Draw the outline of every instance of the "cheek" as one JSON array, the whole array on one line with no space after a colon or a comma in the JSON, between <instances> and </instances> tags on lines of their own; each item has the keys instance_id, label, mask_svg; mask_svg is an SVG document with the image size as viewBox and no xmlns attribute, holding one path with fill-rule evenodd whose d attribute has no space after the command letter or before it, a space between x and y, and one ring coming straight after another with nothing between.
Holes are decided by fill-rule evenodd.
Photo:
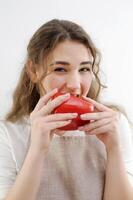
<instances>
[{"instance_id":1,"label":"cheek","mask_svg":"<svg viewBox=\"0 0 133 200\"><path fill-rule=\"evenodd\" d=\"M56 77L54 74L54 78L51 74L50 76L48 76L44 79L42 83L44 88L46 92L48 92L54 89L55 88L59 88L64 84L64 80L63 77Z\"/></svg>"},{"instance_id":2,"label":"cheek","mask_svg":"<svg viewBox=\"0 0 133 200\"><path fill-rule=\"evenodd\" d=\"M92 77L87 78L89 77L84 77L83 81L84 83L84 85L89 86L91 85L92 81Z\"/></svg>"},{"instance_id":3,"label":"cheek","mask_svg":"<svg viewBox=\"0 0 133 200\"><path fill-rule=\"evenodd\" d=\"M83 94L86 96L90 89L92 81L92 77L88 78L87 76L86 78L84 77L82 81L83 90Z\"/></svg>"}]
</instances>

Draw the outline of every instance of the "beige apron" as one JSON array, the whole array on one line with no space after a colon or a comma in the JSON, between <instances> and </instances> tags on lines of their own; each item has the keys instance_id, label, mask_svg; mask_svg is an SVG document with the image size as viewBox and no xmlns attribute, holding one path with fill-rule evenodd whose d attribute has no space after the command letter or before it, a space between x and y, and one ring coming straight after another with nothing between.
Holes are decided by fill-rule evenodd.
<instances>
[{"instance_id":1,"label":"beige apron","mask_svg":"<svg viewBox=\"0 0 133 200\"><path fill-rule=\"evenodd\" d=\"M105 169L106 155L104 145L94 136L64 136L58 137L53 138L49 151L45 160L44 165L40 187L38 194L37 200L102 200L103 193L104 189Z\"/></svg>"}]
</instances>

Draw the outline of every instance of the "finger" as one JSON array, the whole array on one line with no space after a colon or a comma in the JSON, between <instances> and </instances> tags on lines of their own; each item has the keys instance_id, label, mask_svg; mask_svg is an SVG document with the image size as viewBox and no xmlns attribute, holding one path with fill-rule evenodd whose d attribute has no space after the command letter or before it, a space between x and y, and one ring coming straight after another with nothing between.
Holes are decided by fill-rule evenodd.
<instances>
[{"instance_id":1,"label":"finger","mask_svg":"<svg viewBox=\"0 0 133 200\"><path fill-rule=\"evenodd\" d=\"M51 131L50 136L50 140L52 140L54 135L54 133L55 132Z\"/></svg>"},{"instance_id":2,"label":"finger","mask_svg":"<svg viewBox=\"0 0 133 200\"><path fill-rule=\"evenodd\" d=\"M67 131L56 129L52 131L54 132L53 133L59 136L65 135L63 134Z\"/></svg>"},{"instance_id":3,"label":"finger","mask_svg":"<svg viewBox=\"0 0 133 200\"><path fill-rule=\"evenodd\" d=\"M90 131L94 129L98 128L107 124L110 122L111 122L112 118L106 118L96 121L92 122L88 124L78 128L78 130L85 131Z\"/></svg>"},{"instance_id":4,"label":"finger","mask_svg":"<svg viewBox=\"0 0 133 200\"><path fill-rule=\"evenodd\" d=\"M55 89L49 92L42 97L40 99L34 109L36 111L40 110L50 99L53 95L57 93L58 89L56 87Z\"/></svg>"},{"instance_id":5,"label":"finger","mask_svg":"<svg viewBox=\"0 0 133 200\"><path fill-rule=\"evenodd\" d=\"M42 116L49 114L57 107L67 100L68 99L70 98L70 94L68 93L64 95L61 95L57 97L53 100L49 102L48 103L48 104L41 109L38 114Z\"/></svg>"},{"instance_id":6,"label":"finger","mask_svg":"<svg viewBox=\"0 0 133 200\"><path fill-rule=\"evenodd\" d=\"M87 113L80 115L80 118L83 120L99 120L104 118L108 118L112 117L112 112L98 112L94 113Z\"/></svg>"},{"instance_id":7,"label":"finger","mask_svg":"<svg viewBox=\"0 0 133 200\"><path fill-rule=\"evenodd\" d=\"M88 132L88 134L93 135L101 134L105 133L109 133L107 132L111 131L110 122L109 123L105 125L95 129Z\"/></svg>"},{"instance_id":8,"label":"finger","mask_svg":"<svg viewBox=\"0 0 133 200\"><path fill-rule=\"evenodd\" d=\"M53 122L49 122L48 125L51 131L52 130L57 129L64 126L69 125L67 124L71 123L71 120L66 120L68 121L61 121Z\"/></svg>"},{"instance_id":9,"label":"finger","mask_svg":"<svg viewBox=\"0 0 133 200\"><path fill-rule=\"evenodd\" d=\"M84 99L91 103L100 111L106 111L111 109L106 106L90 98L83 96L82 95L83 99Z\"/></svg>"},{"instance_id":10,"label":"finger","mask_svg":"<svg viewBox=\"0 0 133 200\"><path fill-rule=\"evenodd\" d=\"M66 120L76 118L78 114L76 113L64 113L62 114L52 114L45 117L45 121L48 122L54 121L58 121L63 120L61 121Z\"/></svg>"}]
</instances>

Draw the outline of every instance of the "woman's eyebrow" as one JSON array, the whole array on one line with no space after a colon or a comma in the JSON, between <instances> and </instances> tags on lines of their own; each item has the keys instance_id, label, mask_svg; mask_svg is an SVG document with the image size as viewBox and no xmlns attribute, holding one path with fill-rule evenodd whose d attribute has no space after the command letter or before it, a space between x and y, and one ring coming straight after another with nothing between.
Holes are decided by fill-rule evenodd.
<instances>
[{"instance_id":1,"label":"woman's eyebrow","mask_svg":"<svg viewBox=\"0 0 133 200\"><path fill-rule=\"evenodd\" d=\"M56 61L50 64L50 66L51 66L59 64L66 65L70 65L70 63L65 61Z\"/></svg>"},{"instance_id":2,"label":"woman's eyebrow","mask_svg":"<svg viewBox=\"0 0 133 200\"><path fill-rule=\"evenodd\" d=\"M92 65L94 63L91 61L83 61L85 62L81 62L80 65L86 65L87 64Z\"/></svg>"},{"instance_id":3,"label":"woman's eyebrow","mask_svg":"<svg viewBox=\"0 0 133 200\"><path fill-rule=\"evenodd\" d=\"M68 62L64 61L56 61L52 63L48 66L58 65L56 64L67 65L72 65ZM83 61L85 62L81 62L80 65L84 65L88 64L92 65L93 63L90 61Z\"/></svg>"}]
</instances>

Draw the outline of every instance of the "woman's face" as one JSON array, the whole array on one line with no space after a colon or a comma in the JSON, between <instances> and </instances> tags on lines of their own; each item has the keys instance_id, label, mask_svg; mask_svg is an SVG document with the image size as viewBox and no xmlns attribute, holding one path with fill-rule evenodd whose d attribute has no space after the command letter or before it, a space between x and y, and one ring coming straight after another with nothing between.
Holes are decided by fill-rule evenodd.
<instances>
[{"instance_id":1,"label":"woman's face","mask_svg":"<svg viewBox=\"0 0 133 200\"><path fill-rule=\"evenodd\" d=\"M92 56L90 52L83 44L73 41L65 41L61 43L57 45L57 46L52 53L51 59L49 60L48 65L48 72L47 76L43 79L42 84L43 87L46 93L54 89L54 88L58 88L58 91L65 93L69 92L70 94L77 95L84 95L86 96L89 91L92 81L93 74L92 73L92 64L93 60Z\"/></svg>"}]
</instances>

